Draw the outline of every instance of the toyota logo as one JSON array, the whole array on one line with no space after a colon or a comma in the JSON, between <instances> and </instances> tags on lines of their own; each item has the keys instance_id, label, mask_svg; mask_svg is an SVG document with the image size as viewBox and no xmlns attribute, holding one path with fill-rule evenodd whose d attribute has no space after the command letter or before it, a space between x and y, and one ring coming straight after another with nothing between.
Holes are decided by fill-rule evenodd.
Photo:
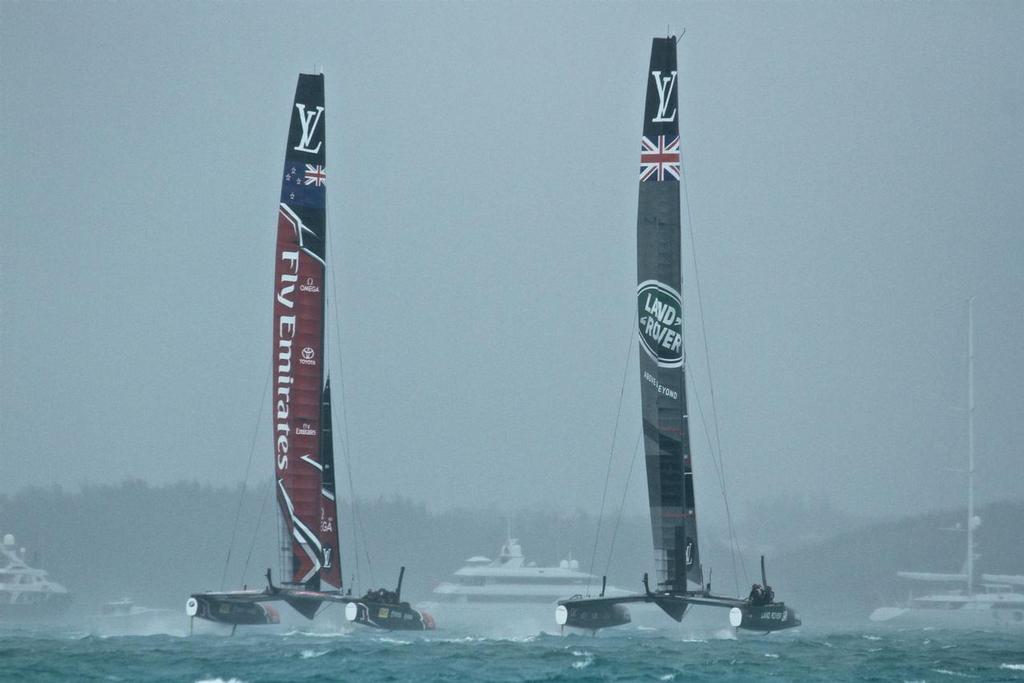
<instances>
[{"instance_id":1,"label":"toyota logo","mask_svg":"<svg viewBox=\"0 0 1024 683\"><path fill-rule=\"evenodd\" d=\"M314 358L315 353L312 348L307 346L303 348L301 354L303 359L310 360Z\"/></svg>"}]
</instances>

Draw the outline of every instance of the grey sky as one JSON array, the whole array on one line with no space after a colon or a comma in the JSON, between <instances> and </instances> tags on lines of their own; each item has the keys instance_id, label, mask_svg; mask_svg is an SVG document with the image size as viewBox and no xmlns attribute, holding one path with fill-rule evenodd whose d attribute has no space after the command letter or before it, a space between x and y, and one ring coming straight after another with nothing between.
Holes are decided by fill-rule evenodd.
<instances>
[{"instance_id":1,"label":"grey sky","mask_svg":"<svg viewBox=\"0 0 1024 683\"><path fill-rule=\"evenodd\" d=\"M296 74L321 64L326 75L330 232L342 342L331 330L335 383L341 346L349 442L357 489L367 495L401 494L435 505L598 507L627 348L634 340L636 183L646 67L652 36L687 28L679 47L682 147L730 496L741 506L790 495L826 497L843 510L872 516L960 505L965 429L966 296L976 294L978 498L1023 497L1024 263L1024 7L1016 3L698 3L39 3L0 3L0 147L0 316L0 492L34 484L119 480L234 482L244 474L271 355L272 246L280 170ZM710 408L688 236L684 264L688 359L703 407ZM615 462L615 501L640 427L635 349L629 367ZM701 509L720 504L700 424L693 439ZM271 474L270 437L265 421L258 435L253 478ZM629 498L633 512L647 504L639 471Z\"/></svg>"}]
</instances>

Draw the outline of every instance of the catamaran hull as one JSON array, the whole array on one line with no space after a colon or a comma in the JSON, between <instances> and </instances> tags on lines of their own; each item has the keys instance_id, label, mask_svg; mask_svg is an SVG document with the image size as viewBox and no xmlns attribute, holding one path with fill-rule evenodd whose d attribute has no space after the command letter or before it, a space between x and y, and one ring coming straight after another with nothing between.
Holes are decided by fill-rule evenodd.
<instances>
[{"instance_id":1,"label":"catamaran hull","mask_svg":"<svg viewBox=\"0 0 1024 683\"><path fill-rule=\"evenodd\" d=\"M186 612L187 616L234 626L241 625L264 625L280 623L280 615L274 607L263 603L251 602L239 602L228 600L220 600L216 598L207 596L191 596L186 604Z\"/></svg>"},{"instance_id":2,"label":"catamaran hull","mask_svg":"<svg viewBox=\"0 0 1024 683\"><path fill-rule=\"evenodd\" d=\"M788 607L782 602L761 606L745 606L732 608L729 613L729 623L733 627L750 631L763 632L770 632L789 629L800 626L801 622L795 611Z\"/></svg>"},{"instance_id":3,"label":"catamaran hull","mask_svg":"<svg viewBox=\"0 0 1024 683\"><path fill-rule=\"evenodd\" d=\"M596 631L629 623L630 617L624 606L656 605L666 615L677 622L682 622L687 614L695 608L716 611L725 618L719 624L749 631L768 632L790 629L800 626L801 622L795 611L778 601L758 606L747 600L707 594L691 594L645 593L626 597L594 598L576 598L560 601L555 611L555 620L559 625Z\"/></svg>"},{"instance_id":4,"label":"catamaran hull","mask_svg":"<svg viewBox=\"0 0 1024 683\"><path fill-rule=\"evenodd\" d=\"M377 603L366 601L353 601L346 604L345 609L345 616L348 621L370 627L385 630L407 630L414 631L433 630L435 626L434 618L428 613L411 608L408 603L394 604Z\"/></svg>"},{"instance_id":5,"label":"catamaran hull","mask_svg":"<svg viewBox=\"0 0 1024 683\"><path fill-rule=\"evenodd\" d=\"M600 629L624 625L632 621L629 609L624 604L612 603L603 601L560 604L555 609L555 622L560 626L593 631Z\"/></svg>"}]
</instances>

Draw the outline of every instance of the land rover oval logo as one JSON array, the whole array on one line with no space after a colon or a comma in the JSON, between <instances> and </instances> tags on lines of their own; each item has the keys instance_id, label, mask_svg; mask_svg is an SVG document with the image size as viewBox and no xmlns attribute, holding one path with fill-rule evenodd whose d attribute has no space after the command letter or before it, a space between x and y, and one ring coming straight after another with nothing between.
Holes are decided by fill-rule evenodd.
<instances>
[{"instance_id":1,"label":"land rover oval logo","mask_svg":"<svg viewBox=\"0 0 1024 683\"><path fill-rule=\"evenodd\" d=\"M675 289L655 280L648 280L638 285L638 306L639 336L642 346L661 367L681 367L683 359L682 338L682 314L681 297Z\"/></svg>"}]
</instances>

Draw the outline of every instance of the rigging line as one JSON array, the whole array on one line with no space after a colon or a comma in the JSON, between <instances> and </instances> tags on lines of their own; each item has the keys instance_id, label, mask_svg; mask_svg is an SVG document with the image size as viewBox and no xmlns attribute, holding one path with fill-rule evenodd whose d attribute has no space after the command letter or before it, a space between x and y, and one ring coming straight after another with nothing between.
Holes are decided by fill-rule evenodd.
<instances>
[{"instance_id":1,"label":"rigging line","mask_svg":"<svg viewBox=\"0 0 1024 683\"><path fill-rule=\"evenodd\" d=\"M696 403L703 430L708 443L709 453L718 478L721 492L726 505L726 516L730 534L730 550L732 561L734 579L737 593L739 594L738 574L736 564L736 540L732 529L727 500L724 489L724 484L721 475L721 467L712 444L703 406L698 393L694 389L693 394L694 403ZM741 561L740 566L744 574L744 581L748 581L745 567Z\"/></svg>"},{"instance_id":2,"label":"rigging line","mask_svg":"<svg viewBox=\"0 0 1024 683\"><path fill-rule=\"evenodd\" d=\"M343 434L341 439L342 451L348 482L350 506L353 522L353 554L356 564L354 583L361 574L359 555L359 536L362 536L368 576L372 585L374 581L366 534L356 498L348 440L350 432L347 420L346 399L344 376L344 366L341 343L339 298L337 294L336 275L333 257L330 261L330 274L332 306L334 312L335 338L339 370L338 380L340 391ZM327 219L329 221L329 204L324 208L328 212Z\"/></svg>"},{"instance_id":3,"label":"rigging line","mask_svg":"<svg viewBox=\"0 0 1024 683\"><path fill-rule=\"evenodd\" d=\"M240 493L234 523L232 529L232 533L222 574L220 589L225 590L226 577L236 536L252 463L256 448L256 443L263 414L266 396L268 391L274 363L270 363L261 397L259 409L250 447L250 452Z\"/></svg>"},{"instance_id":4,"label":"rigging line","mask_svg":"<svg viewBox=\"0 0 1024 683\"><path fill-rule=\"evenodd\" d=\"M620 421L624 399L624 391L634 344L635 346L634 336L637 326L638 309L634 308L634 314L628 349L624 367L616 416L614 424L604 485L595 535L586 588L589 593L600 535L606 498L610 480L618 428Z\"/></svg>"},{"instance_id":5,"label":"rigging line","mask_svg":"<svg viewBox=\"0 0 1024 683\"><path fill-rule=\"evenodd\" d=\"M712 378L710 356L703 310L702 294L697 263L694 232L690 201L688 195L687 175L684 158L680 155L681 172L691 250L691 258L694 268L694 277L698 303L698 310L703 342L706 367L706 372L708 379L715 438L718 452L718 462L713 455L719 479L730 537L734 578L738 583L738 574L736 570L736 556L738 554L746 583L748 578L745 566L736 536L730 508L727 496L724 468L724 456L722 452L715 394ZM710 436L705 427L705 433L710 445Z\"/></svg>"},{"instance_id":6,"label":"rigging line","mask_svg":"<svg viewBox=\"0 0 1024 683\"><path fill-rule=\"evenodd\" d=\"M356 564L355 581L361 576L359 553L359 537L361 537L367 568L367 574L372 585L374 581L372 565L370 556L365 528L355 492L353 471L348 440L349 429L345 407L346 401L345 397L344 366L341 355L339 312L338 312L336 295L334 304L335 312L335 324L337 332L337 337L339 373L339 383L341 391L341 415L345 435L342 439L342 450L348 483L350 505L353 521L353 554ZM336 290L335 279L332 267L332 290Z\"/></svg>"},{"instance_id":7,"label":"rigging line","mask_svg":"<svg viewBox=\"0 0 1024 683\"><path fill-rule=\"evenodd\" d=\"M251 559L258 535L267 501L271 497L270 495L275 487L272 479L267 489L266 494L264 495L257 518L256 524L251 542L242 572L242 581L244 582L246 573ZM278 524L278 546L280 546L280 527Z\"/></svg>"},{"instance_id":8,"label":"rigging line","mask_svg":"<svg viewBox=\"0 0 1024 683\"><path fill-rule=\"evenodd\" d=\"M623 490L622 498L620 502L619 511L613 531L610 543L604 576L608 575L613 554L618 531L623 514L632 475L640 452L640 448L643 436L643 430L641 429L636 441L632 458Z\"/></svg>"}]
</instances>

